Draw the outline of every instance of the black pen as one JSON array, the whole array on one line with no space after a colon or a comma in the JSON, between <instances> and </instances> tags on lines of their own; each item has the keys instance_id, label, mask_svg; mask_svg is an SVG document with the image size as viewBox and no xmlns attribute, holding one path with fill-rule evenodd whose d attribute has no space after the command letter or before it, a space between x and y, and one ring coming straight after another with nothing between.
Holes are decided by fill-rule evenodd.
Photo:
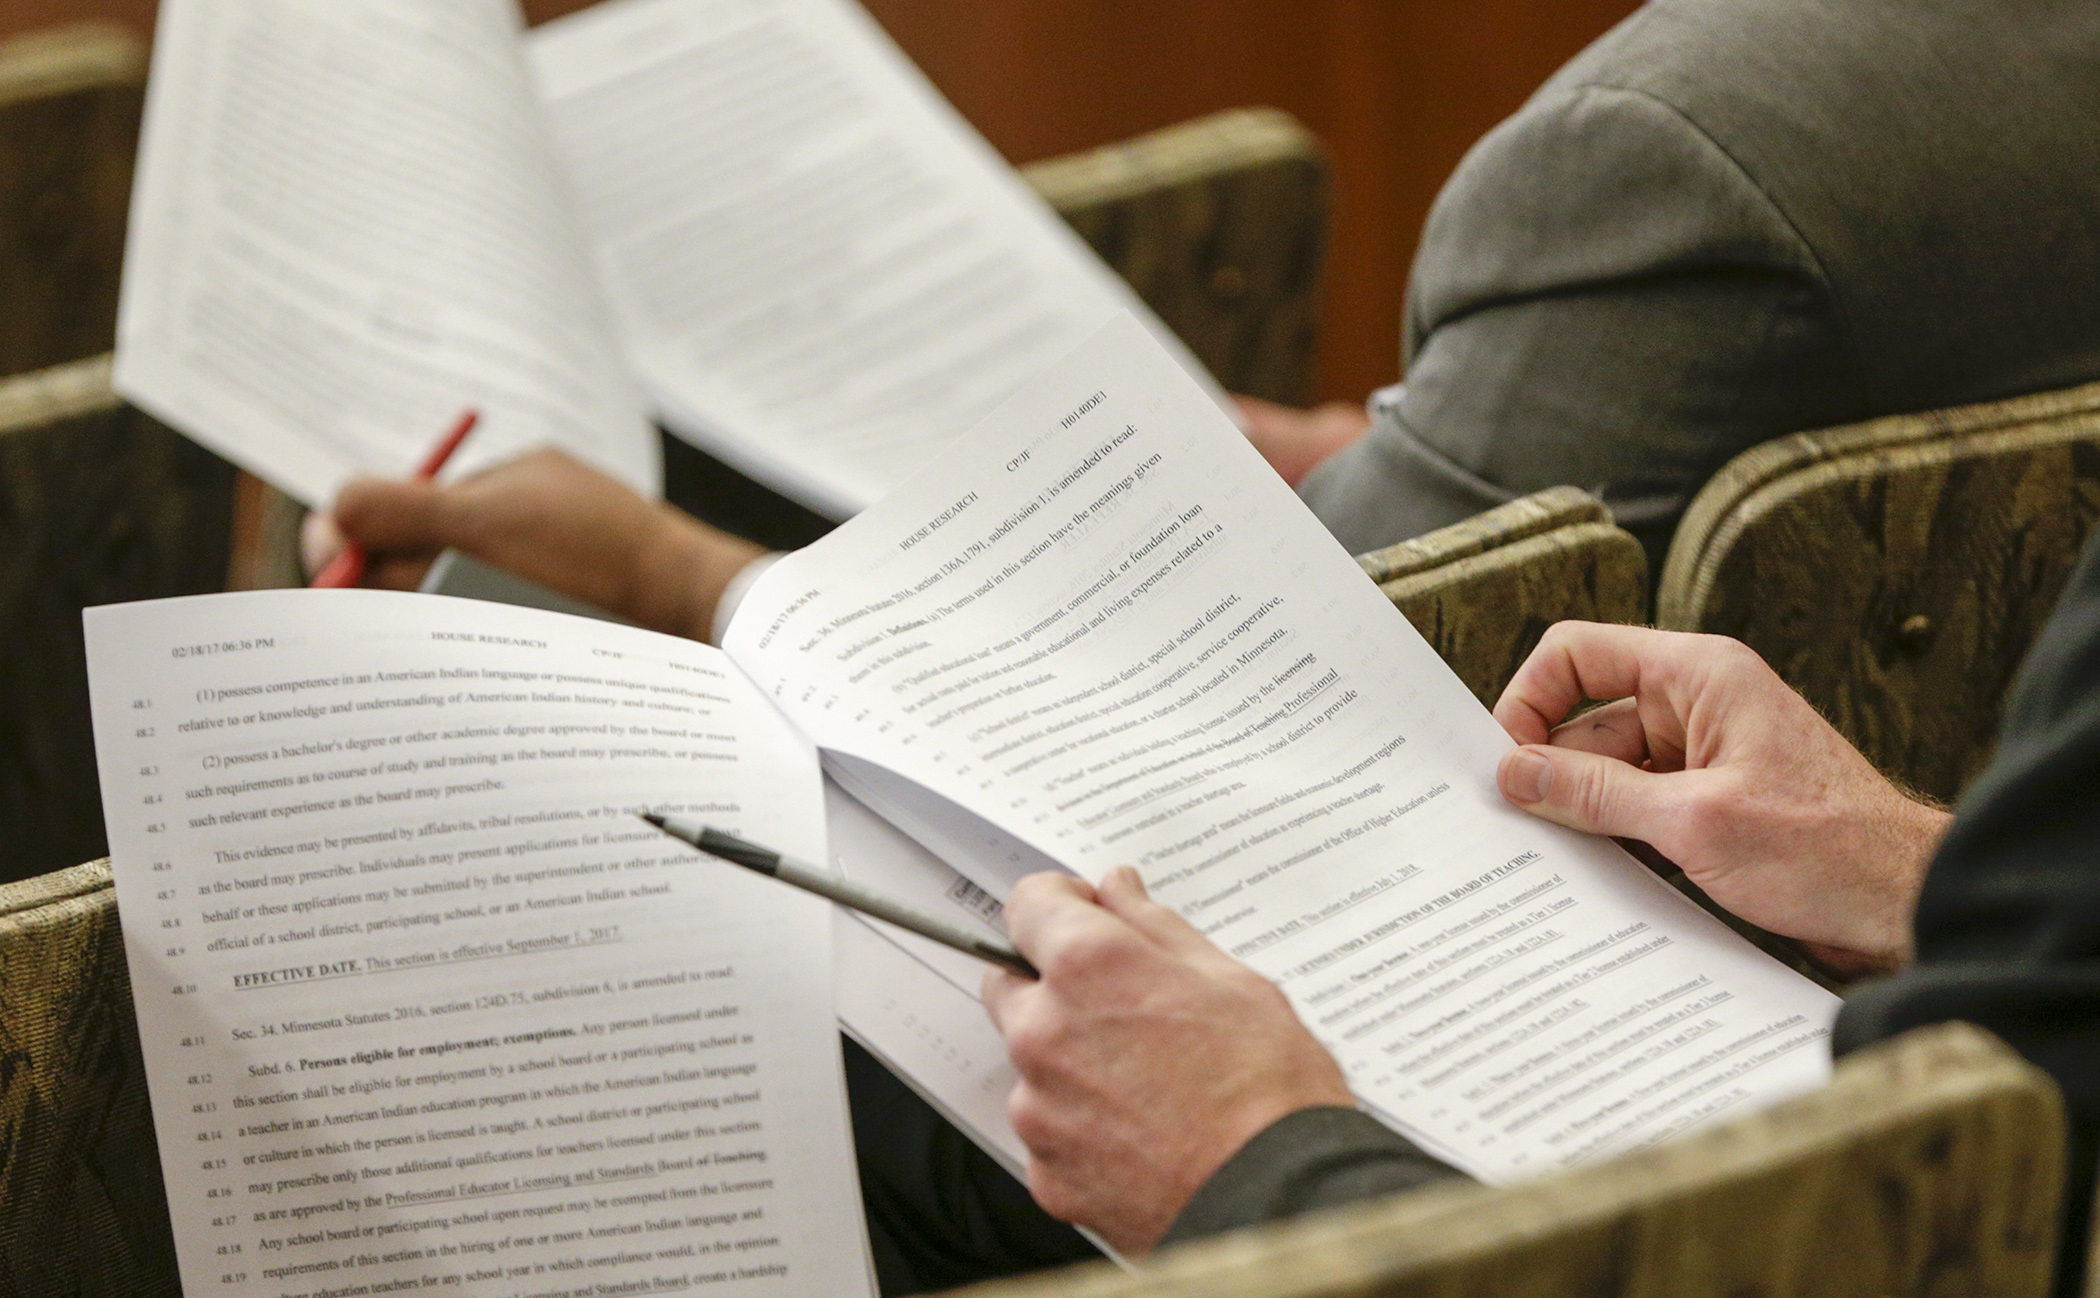
<instances>
[{"instance_id":1,"label":"black pen","mask_svg":"<svg viewBox=\"0 0 2100 1298\"><path fill-rule=\"evenodd\" d=\"M693 820L642 813L641 818L666 833L709 854L795 886L853 910L878 918L961 952L1004 967L1031 978L1038 977L1036 969L1013 946L927 914L894 899Z\"/></svg>"}]
</instances>

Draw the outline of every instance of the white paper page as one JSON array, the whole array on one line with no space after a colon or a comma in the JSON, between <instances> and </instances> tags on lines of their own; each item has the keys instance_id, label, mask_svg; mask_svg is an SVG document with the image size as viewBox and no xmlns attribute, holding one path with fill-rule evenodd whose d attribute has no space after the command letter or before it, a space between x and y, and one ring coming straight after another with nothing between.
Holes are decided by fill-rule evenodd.
<instances>
[{"instance_id":1,"label":"white paper page","mask_svg":"<svg viewBox=\"0 0 2100 1298\"><path fill-rule=\"evenodd\" d=\"M168 0L159 10L146 120L129 230L114 383L126 397L310 505L324 505L354 473L407 474L467 406L483 415L450 471L465 474L543 442L562 446L652 496L660 489L659 444L623 363L518 55L516 9L506 0Z\"/></svg>"},{"instance_id":2,"label":"white paper page","mask_svg":"<svg viewBox=\"0 0 2100 1298\"><path fill-rule=\"evenodd\" d=\"M1609 844L1547 826L1503 803L1493 774L1510 740L1286 487L1131 320L1108 326L899 492L760 578L729 628L728 652L820 746L902 773L1092 878L1123 862L1224 948L1280 983L1368 1103L1493 1181L1629 1149L1822 1082L1836 999L1754 950ZM901 799L875 808L918 838L938 829ZM950 860L990 889L1000 874Z\"/></svg>"},{"instance_id":3,"label":"white paper page","mask_svg":"<svg viewBox=\"0 0 2100 1298\"><path fill-rule=\"evenodd\" d=\"M870 504L1120 308L1150 313L940 97L861 9L847 0L615 0L541 27L527 37L533 69L632 359L672 429L766 483L837 518ZM1154 320L1151 325L1195 375L1202 367Z\"/></svg>"},{"instance_id":4,"label":"white paper page","mask_svg":"<svg viewBox=\"0 0 2100 1298\"><path fill-rule=\"evenodd\" d=\"M1023 1175L1027 1152L1007 1121L1005 1102L1016 1076L979 996L985 963L904 930L842 909L837 911L837 1006L843 1028L1017 1177ZM899 898L925 911L1003 937L1003 931L987 921L999 908L989 895L831 783L826 784L826 806L834 869L846 877Z\"/></svg>"},{"instance_id":5,"label":"white paper page","mask_svg":"<svg viewBox=\"0 0 2100 1298\"><path fill-rule=\"evenodd\" d=\"M447 597L354 590L261 592L89 609L86 620L98 753L126 946L185 1290L233 1297L445 1287L490 1294L573 1292L871 1293L831 1000L830 917L823 903L696 854L633 818L640 807L692 811L794 853L825 851L815 756L711 648L606 623Z\"/></svg>"}]
</instances>

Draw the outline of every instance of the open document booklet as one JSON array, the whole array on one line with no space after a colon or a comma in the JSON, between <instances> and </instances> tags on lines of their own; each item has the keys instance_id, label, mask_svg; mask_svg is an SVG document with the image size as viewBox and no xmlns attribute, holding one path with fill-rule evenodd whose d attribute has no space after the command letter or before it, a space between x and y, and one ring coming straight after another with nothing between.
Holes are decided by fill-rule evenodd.
<instances>
[{"instance_id":1,"label":"open document booklet","mask_svg":"<svg viewBox=\"0 0 2100 1298\"><path fill-rule=\"evenodd\" d=\"M1202 368L932 89L852 0L615 0L523 34L514 0L168 0L162 3L127 253L115 381L123 395L314 507L356 472L403 473L465 405L484 415L454 472L472 472L541 442L563 446L653 496L659 488L658 445L631 377L673 432L834 518L867 505L1120 309L1137 311L1195 375Z\"/></svg>"},{"instance_id":2,"label":"open document booklet","mask_svg":"<svg viewBox=\"0 0 2100 1298\"><path fill-rule=\"evenodd\" d=\"M1364 1105L1456 1166L1497 1182L1642 1146L1820 1083L1836 999L1755 950L1608 843L1547 826L1503 804L1493 781L1505 734L1172 359L1122 316L988 418L925 473L753 584L720 651L602 622L475 602L368 591L250 593L100 608L87 615L97 737L124 927L185 1277L195 1292L280 1296L487 1276L484 1293L623 1292L720 1282L731 1293L838 1294L863 1283L854 1177L835 1058L832 933L812 900L693 853L634 820L641 808L693 814L791 854L827 856L849 875L987 920L1020 873L1064 866L1092 878L1123 862L1227 951L1276 980L1343 1065ZM982 968L906 934L838 917L836 1011L848 1028L1009 1163L1003 1051L973 999Z\"/></svg>"}]
</instances>

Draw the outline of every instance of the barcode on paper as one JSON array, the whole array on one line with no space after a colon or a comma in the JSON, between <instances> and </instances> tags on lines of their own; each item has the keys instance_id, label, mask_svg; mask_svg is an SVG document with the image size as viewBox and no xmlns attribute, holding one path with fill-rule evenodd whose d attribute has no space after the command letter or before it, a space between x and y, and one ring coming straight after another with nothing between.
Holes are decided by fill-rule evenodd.
<instances>
[{"instance_id":1,"label":"barcode on paper","mask_svg":"<svg viewBox=\"0 0 2100 1298\"><path fill-rule=\"evenodd\" d=\"M984 889L965 877L958 876L945 893L947 898L987 922L996 926L1000 925L1004 906Z\"/></svg>"}]
</instances>

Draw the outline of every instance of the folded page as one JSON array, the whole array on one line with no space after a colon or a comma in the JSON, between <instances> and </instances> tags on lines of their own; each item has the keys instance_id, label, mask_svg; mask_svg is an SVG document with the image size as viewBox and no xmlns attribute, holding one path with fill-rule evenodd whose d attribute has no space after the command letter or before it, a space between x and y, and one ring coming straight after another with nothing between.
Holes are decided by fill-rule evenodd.
<instances>
[{"instance_id":1,"label":"folded page","mask_svg":"<svg viewBox=\"0 0 2100 1298\"><path fill-rule=\"evenodd\" d=\"M978 993L988 965L890 924L842 910L838 911L838 1010L841 1027L1017 1177L1023 1175L1027 1154L1006 1117L1006 1101L1016 1076ZM995 922L999 905L983 890L833 784L827 783L827 820L835 869L847 878L903 900L922 911L1004 938Z\"/></svg>"}]
</instances>

